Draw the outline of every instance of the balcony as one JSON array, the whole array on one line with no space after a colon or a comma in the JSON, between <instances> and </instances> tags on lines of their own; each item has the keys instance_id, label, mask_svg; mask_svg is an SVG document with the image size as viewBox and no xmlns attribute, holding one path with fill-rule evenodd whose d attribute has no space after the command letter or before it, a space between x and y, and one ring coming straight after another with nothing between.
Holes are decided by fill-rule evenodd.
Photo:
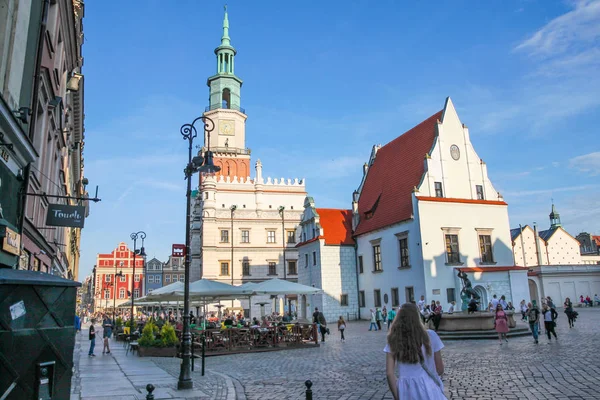
<instances>
[{"instance_id":1,"label":"balcony","mask_svg":"<svg viewBox=\"0 0 600 400\"><path fill-rule=\"evenodd\" d=\"M218 109L228 109L235 110L241 112L245 114L245 109L240 107L241 106L233 105L228 106L225 104L221 105L214 105L208 106L205 108L205 112L206 112Z\"/></svg>"}]
</instances>

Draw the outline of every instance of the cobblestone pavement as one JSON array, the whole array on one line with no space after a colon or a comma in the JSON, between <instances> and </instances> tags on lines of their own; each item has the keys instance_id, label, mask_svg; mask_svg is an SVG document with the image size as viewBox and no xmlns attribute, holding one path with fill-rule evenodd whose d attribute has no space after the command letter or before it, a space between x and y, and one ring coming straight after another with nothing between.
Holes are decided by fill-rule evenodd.
<instances>
[{"instance_id":1,"label":"cobblestone pavement","mask_svg":"<svg viewBox=\"0 0 600 400\"><path fill-rule=\"evenodd\" d=\"M87 325L77 337L74 352L74 370L71 391L71 400L105 400L128 399L137 400L146 399L147 392L145 388L148 383L152 383L156 388L153 393L155 400L164 399L189 399L236 400L236 390L232 379L226 375L218 373L208 372L203 380L194 375L194 390L176 391L180 365L180 359L174 358L141 358L133 354L126 355L122 342L116 342L111 339L111 354L102 356L102 331L100 327L97 332L98 337L95 349L96 357L91 358L87 356L89 345Z\"/></svg>"},{"instance_id":2,"label":"cobblestone pavement","mask_svg":"<svg viewBox=\"0 0 600 400\"><path fill-rule=\"evenodd\" d=\"M580 316L574 329L569 329L565 314L559 311L557 332L559 339L549 344L545 336L540 336L540 343L535 345L531 337L514 338L501 347L497 340L448 342L442 352L446 368L444 379L447 398L456 399L600 399L600 360L598 353L600 338L600 307L590 309L578 309ZM368 323L355 322L348 325L346 343L341 343L334 329L322 347L274 352L212 357L207 358L207 367L211 372L231 376L238 389L238 399L243 389L246 399L304 399L304 381L310 379L313 383L313 399L391 399L385 376L385 357L383 351L386 331L368 332ZM195 381L202 380L196 371Z\"/></svg>"}]
</instances>

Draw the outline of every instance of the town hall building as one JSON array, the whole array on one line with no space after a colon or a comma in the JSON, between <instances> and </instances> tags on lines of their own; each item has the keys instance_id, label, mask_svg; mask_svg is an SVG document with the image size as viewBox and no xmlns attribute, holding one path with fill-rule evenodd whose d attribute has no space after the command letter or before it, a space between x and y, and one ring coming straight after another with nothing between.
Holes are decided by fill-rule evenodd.
<instances>
[{"instance_id":1,"label":"town hall building","mask_svg":"<svg viewBox=\"0 0 600 400\"><path fill-rule=\"evenodd\" d=\"M203 115L214 121L215 127L210 136L210 150L214 152L214 163L222 169L214 175L202 175L193 208L191 252L192 264L190 275L192 281L202 278L238 285L249 282L258 282L273 278L287 279L295 282L298 278L298 252L295 247L297 239L295 230L301 219L306 191L304 180L263 177L261 160L257 160L254 166L254 175L251 169L251 152L246 146L246 111L241 106L241 88L243 82L235 73L237 51L230 43L228 15L225 11L221 44L214 50L217 57L217 73L207 79L210 103ZM284 311L283 297L254 296L250 305L248 299L234 304L248 311L252 306L252 316L260 315L260 306L256 303L267 303L266 312ZM288 308L295 309L298 300L293 296L288 296ZM209 148L209 136L205 134L203 152Z\"/></svg>"}]
</instances>

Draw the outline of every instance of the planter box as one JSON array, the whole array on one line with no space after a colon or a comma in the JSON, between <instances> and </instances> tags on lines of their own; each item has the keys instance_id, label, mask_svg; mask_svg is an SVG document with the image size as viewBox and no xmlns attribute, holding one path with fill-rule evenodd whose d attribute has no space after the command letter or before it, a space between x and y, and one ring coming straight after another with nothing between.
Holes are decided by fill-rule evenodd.
<instances>
[{"instance_id":1,"label":"planter box","mask_svg":"<svg viewBox=\"0 0 600 400\"><path fill-rule=\"evenodd\" d=\"M162 348L158 347L143 347L139 346L138 353L140 357L175 357L177 353L177 347L166 347Z\"/></svg>"}]
</instances>

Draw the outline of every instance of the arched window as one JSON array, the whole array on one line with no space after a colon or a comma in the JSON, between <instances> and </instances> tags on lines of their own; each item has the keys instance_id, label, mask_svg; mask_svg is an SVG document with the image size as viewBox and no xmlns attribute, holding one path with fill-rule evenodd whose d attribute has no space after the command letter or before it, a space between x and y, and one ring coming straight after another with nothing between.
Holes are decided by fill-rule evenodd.
<instances>
[{"instance_id":1,"label":"arched window","mask_svg":"<svg viewBox=\"0 0 600 400\"><path fill-rule=\"evenodd\" d=\"M229 109L230 107L230 91L228 88L224 88L222 94L222 108Z\"/></svg>"}]
</instances>

